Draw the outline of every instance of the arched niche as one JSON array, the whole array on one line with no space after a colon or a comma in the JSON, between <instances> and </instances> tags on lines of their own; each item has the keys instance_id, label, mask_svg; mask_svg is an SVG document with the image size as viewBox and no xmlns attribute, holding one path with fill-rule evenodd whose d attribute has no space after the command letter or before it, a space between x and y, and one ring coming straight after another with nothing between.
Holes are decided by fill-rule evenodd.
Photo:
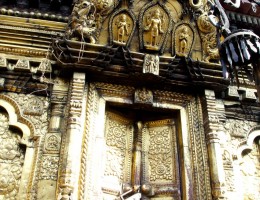
<instances>
[{"instance_id":1,"label":"arched niche","mask_svg":"<svg viewBox=\"0 0 260 200\"><path fill-rule=\"evenodd\" d=\"M34 132L34 126L29 120L22 116L21 111L17 103L11 98L5 95L1 94L0 97L0 165L0 199L26 199L31 189L32 185L32 176L35 157L35 149L33 144Z\"/></svg>"},{"instance_id":2,"label":"arched niche","mask_svg":"<svg viewBox=\"0 0 260 200\"><path fill-rule=\"evenodd\" d=\"M241 183L242 195L244 200L251 200L258 199L260 195L259 186L260 188L260 159L259 161L260 153L260 131L259 127L254 129L248 134L247 139L239 145L237 153L237 157L239 162L240 170L240 179Z\"/></svg>"}]
</instances>

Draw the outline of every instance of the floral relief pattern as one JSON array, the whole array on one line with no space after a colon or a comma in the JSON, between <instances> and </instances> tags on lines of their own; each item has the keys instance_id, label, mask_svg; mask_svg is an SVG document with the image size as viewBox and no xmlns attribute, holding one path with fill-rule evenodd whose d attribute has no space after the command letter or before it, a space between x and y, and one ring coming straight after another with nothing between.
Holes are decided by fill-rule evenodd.
<instances>
[{"instance_id":1,"label":"floral relief pattern","mask_svg":"<svg viewBox=\"0 0 260 200\"><path fill-rule=\"evenodd\" d=\"M58 169L59 157L55 156L45 156L43 157L42 168L41 175L41 179L48 180L57 180Z\"/></svg>"},{"instance_id":2,"label":"floral relief pattern","mask_svg":"<svg viewBox=\"0 0 260 200\"><path fill-rule=\"evenodd\" d=\"M21 177L24 158L25 153L23 149L20 148L19 143L21 136L15 131L9 129L8 119L5 113L0 113L0 125L1 123L0 132L0 199L4 198L6 200L15 200L19 189L19 185Z\"/></svg>"},{"instance_id":3,"label":"floral relief pattern","mask_svg":"<svg viewBox=\"0 0 260 200\"><path fill-rule=\"evenodd\" d=\"M117 177L119 181L123 179L123 174L124 158L126 150L126 134L127 130L126 125L124 125L120 124L115 121L109 120L108 123L109 128L108 129L106 137L106 142L107 148L106 159L105 176L110 176Z\"/></svg>"},{"instance_id":4,"label":"floral relief pattern","mask_svg":"<svg viewBox=\"0 0 260 200\"><path fill-rule=\"evenodd\" d=\"M13 93L8 93L5 95L7 95L16 101L19 105L22 110L22 114L27 115L26 118L28 119L32 122L34 126L36 131L36 135L43 135L47 133L48 129L48 114L47 110L49 105L49 99L45 97L40 97L32 95L19 94Z\"/></svg>"},{"instance_id":5,"label":"floral relief pattern","mask_svg":"<svg viewBox=\"0 0 260 200\"><path fill-rule=\"evenodd\" d=\"M171 180L173 179L172 168L172 163L171 140L169 128L166 128L161 131L153 131L155 130L150 131L150 140L149 153L148 157L151 170L150 180L153 181L160 179L158 180Z\"/></svg>"}]
</instances>

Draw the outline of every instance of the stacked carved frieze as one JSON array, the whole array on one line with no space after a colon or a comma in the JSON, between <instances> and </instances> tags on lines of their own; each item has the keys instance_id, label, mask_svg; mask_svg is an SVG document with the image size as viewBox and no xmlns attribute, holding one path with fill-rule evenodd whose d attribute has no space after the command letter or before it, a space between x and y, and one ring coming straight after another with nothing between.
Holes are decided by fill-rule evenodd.
<instances>
[{"instance_id":1,"label":"stacked carved frieze","mask_svg":"<svg viewBox=\"0 0 260 200\"><path fill-rule=\"evenodd\" d=\"M135 52L145 52L154 55L163 54L167 56L191 57L206 62L216 62L219 58L216 44L217 38L216 28L209 22L208 18L209 6L206 1L199 1L199 3L182 4L176 1L165 1L161 0L147 1L146 0L133 3L132 1L123 1L111 0L107 1L79 0L75 5L70 18L66 32L65 38L67 43L72 44L78 41L85 43L96 44L104 46L121 46ZM84 52L80 52L79 57L84 57ZM84 51L85 47L81 45L80 49ZM91 45L90 49L95 49L95 45Z\"/></svg>"}]
</instances>

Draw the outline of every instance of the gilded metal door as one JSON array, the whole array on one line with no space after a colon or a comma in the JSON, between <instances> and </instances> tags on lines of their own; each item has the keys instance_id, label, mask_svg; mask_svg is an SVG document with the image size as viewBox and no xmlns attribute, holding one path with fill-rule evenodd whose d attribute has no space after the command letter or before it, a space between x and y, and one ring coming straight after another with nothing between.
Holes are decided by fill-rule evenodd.
<instances>
[{"instance_id":1,"label":"gilded metal door","mask_svg":"<svg viewBox=\"0 0 260 200\"><path fill-rule=\"evenodd\" d=\"M176 126L173 119L168 119L152 121L139 121L134 118L126 118L122 116L111 112L107 112L106 117L105 144L106 142L104 169L102 185L103 199L109 200L130 198L140 192L141 199L152 200L177 200L181 199L180 194L179 170L177 145Z\"/></svg>"}]
</instances>

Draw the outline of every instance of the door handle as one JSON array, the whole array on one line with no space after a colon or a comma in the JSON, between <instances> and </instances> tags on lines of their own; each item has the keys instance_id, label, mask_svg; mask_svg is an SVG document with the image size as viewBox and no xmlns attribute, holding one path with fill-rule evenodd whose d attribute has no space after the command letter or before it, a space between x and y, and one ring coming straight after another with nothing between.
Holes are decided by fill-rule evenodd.
<instances>
[{"instance_id":1,"label":"door handle","mask_svg":"<svg viewBox=\"0 0 260 200\"><path fill-rule=\"evenodd\" d=\"M149 196L154 196L155 195L154 188L149 184L143 184L141 187L141 191L144 195Z\"/></svg>"},{"instance_id":2,"label":"door handle","mask_svg":"<svg viewBox=\"0 0 260 200\"><path fill-rule=\"evenodd\" d=\"M140 200L142 196L140 192L139 193L140 189L140 186L136 186L133 188L129 188L131 189L125 192L121 195L120 196L121 200ZM127 195L131 193L135 193L126 199L123 197ZM127 187L122 188L125 190L126 188ZM136 193L134 192L138 192Z\"/></svg>"}]
</instances>

